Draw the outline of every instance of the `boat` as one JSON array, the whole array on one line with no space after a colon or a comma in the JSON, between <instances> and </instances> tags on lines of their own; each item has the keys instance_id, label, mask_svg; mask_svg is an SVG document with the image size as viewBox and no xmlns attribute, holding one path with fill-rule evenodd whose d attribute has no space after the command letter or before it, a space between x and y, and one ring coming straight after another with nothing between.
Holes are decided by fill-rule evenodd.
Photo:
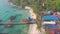
<instances>
[{"instance_id":1,"label":"boat","mask_svg":"<svg viewBox=\"0 0 60 34\"><path fill-rule=\"evenodd\" d=\"M4 27L7 28L11 27L11 24L5 24Z\"/></svg>"},{"instance_id":2,"label":"boat","mask_svg":"<svg viewBox=\"0 0 60 34\"><path fill-rule=\"evenodd\" d=\"M17 17L15 16L10 16L10 18L9 18L11 22Z\"/></svg>"},{"instance_id":3,"label":"boat","mask_svg":"<svg viewBox=\"0 0 60 34\"><path fill-rule=\"evenodd\" d=\"M15 16L10 16L10 20L16 19L15 18Z\"/></svg>"}]
</instances>

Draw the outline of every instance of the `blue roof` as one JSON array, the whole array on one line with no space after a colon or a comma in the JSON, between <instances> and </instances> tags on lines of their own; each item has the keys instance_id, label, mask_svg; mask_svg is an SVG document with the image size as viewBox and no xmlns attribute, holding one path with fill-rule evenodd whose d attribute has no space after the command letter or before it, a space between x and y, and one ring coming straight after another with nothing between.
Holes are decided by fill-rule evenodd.
<instances>
[{"instance_id":1,"label":"blue roof","mask_svg":"<svg viewBox=\"0 0 60 34\"><path fill-rule=\"evenodd\" d=\"M46 26L44 27L54 28L58 28L58 26L51 24L47 24L43 26Z\"/></svg>"},{"instance_id":2,"label":"blue roof","mask_svg":"<svg viewBox=\"0 0 60 34\"><path fill-rule=\"evenodd\" d=\"M42 15L42 20L58 20L58 17L57 16L49 15L44 15L43 17Z\"/></svg>"}]
</instances>

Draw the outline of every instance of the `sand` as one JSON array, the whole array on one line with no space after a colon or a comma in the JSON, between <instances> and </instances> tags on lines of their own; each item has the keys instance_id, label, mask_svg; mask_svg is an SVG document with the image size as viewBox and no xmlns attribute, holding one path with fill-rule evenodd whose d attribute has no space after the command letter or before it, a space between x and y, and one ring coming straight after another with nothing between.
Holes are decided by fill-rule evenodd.
<instances>
[{"instance_id":1,"label":"sand","mask_svg":"<svg viewBox=\"0 0 60 34\"><path fill-rule=\"evenodd\" d=\"M27 7L26 5L25 9L28 9L30 14L31 18L36 19L36 14L34 13L32 8L31 7Z\"/></svg>"},{"instance_id":2,"label":"sand","mask_svg":"<svg viewBox=\"0 0 60 34\"><path fill-rule=\"evenodd\" d=\"M40 34L40 32L37 27L37 24L30 24L29 26L29 30L28 34ZM32 8L27 6L26 5L25 9L28 9L30 14L31 18L36 19L36 14L34 13Z\"/></svg>"}]
</instances>

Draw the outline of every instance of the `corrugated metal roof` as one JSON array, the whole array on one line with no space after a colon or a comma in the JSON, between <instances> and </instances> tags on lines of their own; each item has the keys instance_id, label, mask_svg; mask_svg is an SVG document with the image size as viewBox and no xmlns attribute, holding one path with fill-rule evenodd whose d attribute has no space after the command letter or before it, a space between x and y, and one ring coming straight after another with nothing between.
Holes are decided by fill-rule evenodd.
<instances>
[{"instance_id":1,"label":"corrugated metal roof","mask_svg":"<svg viewBox=\"0 0 60 34\"><path fill-rule=\"evenodd\" d=\"M43 17L42 15L42 20L58 20L58 17L57 16L49 15L44 15Z\"/></svg>"}]
</instances>

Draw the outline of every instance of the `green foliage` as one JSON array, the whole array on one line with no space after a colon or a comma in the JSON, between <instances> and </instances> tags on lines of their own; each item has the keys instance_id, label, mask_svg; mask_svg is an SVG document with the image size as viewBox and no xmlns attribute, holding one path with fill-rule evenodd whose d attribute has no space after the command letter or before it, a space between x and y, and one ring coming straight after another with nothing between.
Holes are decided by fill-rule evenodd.
<instances>
[{"instance_id":1,"label":"green foliage","mask_svg":"<svg viewBox=\"0 0 60 34\"><path fill-rule=\"evenodd\" d=\"M42 7L40 6L39 5L41 1L42 0L11 0L12 2L18 6L25 6L23 5L32 7L32 9L33 9L35 14L37 15L37 19L38 19L40 15L37 11L40 10L42 10ZM41 24L39 23L37 23L39 29L41 26Z\"/></svg>"},{"instance_id":2,"label":"green foliage","mask_svg":"<svg viewBox=\"0 0 60 34\"><path fill-rule=\"evenodd\" d=\"M42 26L42 24L38 22L37 23L38 28L39 30Z\"/></svg>"},{"instance_id":3,"label":"green foliage","mask_svg":"<svg viewBox=\"0 0 60 34\"><path fill-rule=\"evenodd\" d=\"M15 5L20 6L28 6L33 7L31 8L35 11L34 12L37 16L37 20L38 20L40 18L38 17L43 15L37 12L39 10L51 10L60 11L60 0L46 0L43 2L41 1L43 0L11 0L11 3L12 1ZM38 28L40 28L42 26L40 22L39 24L38 21L37 22ZM46 3L45 4L45 6L43 8L42 3Z\"/></svg>"},{"instance_id":4,"label":"green foliage","mask_svg":"<svg viewBox=\"0 0 60 34\"><path fill-rule=\"evenodd\" d=\"M12 2L16 5L20 5L20 0L9 0Z\"/></svg>"},{"instance_id":5,"label":"green foliage","mask_svg":"<svg viewBox=\"0 0 60 34\"><path fill-rule=\"evenodd\" d=\"M47 31L45 34L49 34Z\"/></svg>"},{"instance_id":6,"label":"green foliage","mask_svg":"<svg viewBox=\"0 0 60 34\"><path fill-rule=\"evenodd\" d=\"M60 0L45 0L44 4L45 3L45 6L44 7L42 7L42 0L11 0L15 4L19 6L23 6L24 5L24 6L31 6L33 8L36 9L36 10L33 11L37 11L37 10L43 10L43 9L46 9L46 10L56 10L56 11L60 11L59 9L60 9ZM45 7L45 8L44 8Z\"/></svg>"},{"instance_id":7,"label":"green foliage","mask_svg":"<svg viewBox=\"0 0 60 34\"><path fill-rule=\"evenodd\" d=\"M60 11L59 8L60 10L60 0L46 0L46 10L51 10Z\"/></svg>"}]
</instances>

